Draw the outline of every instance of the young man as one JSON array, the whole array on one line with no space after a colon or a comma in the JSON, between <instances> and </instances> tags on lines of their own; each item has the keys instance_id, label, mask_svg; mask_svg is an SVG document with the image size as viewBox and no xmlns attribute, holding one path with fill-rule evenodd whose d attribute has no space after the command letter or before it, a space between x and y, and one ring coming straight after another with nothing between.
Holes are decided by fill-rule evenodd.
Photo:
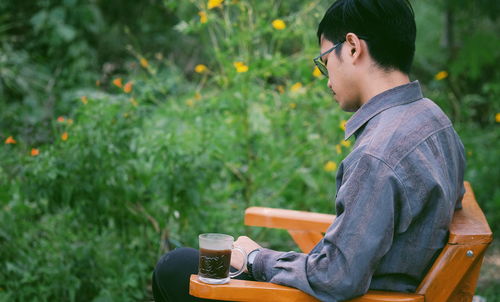
<instances>
[{"instance_id":1,"label":"young man","mask_svg":"<svg viewBox=\"0 0 500 302\"><path fill-rule=\"evenodd\" d=\"M463 146L450 121L435 103L423 97L419 83L410 81L408 76L414 55L416 30L413 11L408 0L338 0L329 8L319 26L317 33L321 48L321 55L314 61L328 78L328 85L342 110L356 112L346 124L345 138L356 137L354 148L341 164L337 173L336 218L324 237L310 253L282 252L262 248L248 237L241 237L234 243L247 251L250 274L255 280L275 283L295 287L323 301L343 301L363 294L369 289L414 292L447 240L449 226L455 208L459 206L464 193L463 178L465 163ZM157 278L167 265L159 264L155 273ZM231 261L234 267L240 267L242 261L235 257ZM162 280L155 280L157 286L161 286Z\"/></svg>"}]
</instances>

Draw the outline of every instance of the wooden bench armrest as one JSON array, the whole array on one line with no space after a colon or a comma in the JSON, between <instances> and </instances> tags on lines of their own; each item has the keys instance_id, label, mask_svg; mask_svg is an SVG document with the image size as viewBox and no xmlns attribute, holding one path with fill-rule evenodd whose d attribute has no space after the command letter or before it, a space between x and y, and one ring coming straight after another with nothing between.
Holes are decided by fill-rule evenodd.
<instances>
[{"instance_id":1,"label":"wooden bench armrest","mask_svg":"<svg viewBox=\"0 0 500 302\"><path fill-rule=\"evenodd\" d=\"M449 244L487 244L491 243L493 239L492 232L484 215L475 198L475 195L469 182L465 181L464 183L466 190L462 202L462 210L456 210L450 227Z\"/></svg>"},{"instance_id":2,"label":"wooden bench armrest","mask_svg":"<svg viewBox=\"0 0 500 302\"><path fill-rule=\"evenodd\" d=\"M261 207L251 207L246 209L245 214L245 224L251 226L255 226L293 230L303 230L317 232L325 232L327 229L333 222L336 216L334 215L325 214L291 210Z\"/></svg>"},{"instance_id":3,"label":"wooden bench armrest","mask_svg":"<svg viewBox=\"0 0 500 302\"><path fill-rule=\"evenodd\" d=\"M190 282L190 295L201 298L222 300L227 301L262 301L285 302L301 301L302 302L315 302L320 301L313 297L297 289L266 282L261 282L231 279L229 283L221 285L213 285L204 283L198 280L198 275L191 275ZM374 291L370 291L361 297L349 300L351 302L424 302L424 295L401 293Z\"/></svg>"}]
</instances>

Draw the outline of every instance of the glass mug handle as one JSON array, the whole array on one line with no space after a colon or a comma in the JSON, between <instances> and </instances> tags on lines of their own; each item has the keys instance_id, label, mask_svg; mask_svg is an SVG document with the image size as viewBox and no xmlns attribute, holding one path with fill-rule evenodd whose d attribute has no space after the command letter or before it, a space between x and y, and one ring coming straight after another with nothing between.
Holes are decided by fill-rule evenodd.
<instances>
[{"instance_id":1,"label":"glass mug handle","mask_svg":"<svg viewBox=\"0 0 500 302\"><path fill-rule=\"evenodd\" d=\"M234 247L234 245L232 250L236 250L240 252L243 256L243 264L241 268L236 272L230 272L229 275L230 278L233 278L240 275L244 270L246 268L247 262L247 255L245 251L239 247Z\"/></svg>"}]
</instances>

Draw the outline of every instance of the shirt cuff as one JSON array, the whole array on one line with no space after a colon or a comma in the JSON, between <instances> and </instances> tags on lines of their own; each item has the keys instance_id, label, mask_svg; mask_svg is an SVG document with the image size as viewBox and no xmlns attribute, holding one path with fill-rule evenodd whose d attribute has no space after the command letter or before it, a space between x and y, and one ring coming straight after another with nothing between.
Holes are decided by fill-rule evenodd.
<instances>
[{"instance_id":1,"label":"shirt cuff","mask_svg":"<svg viewBox=\"0 0 500 302\"><path fill-rule=\"evenodd\" d=\"M252 268L252 274L255 280L260 281L268 281L278 272L274 267L276 263L277 263L279 259L286 252L281 252L275 251L268 249L262 248L257 254L254 261Z\"/></svg>"}]
</instances>

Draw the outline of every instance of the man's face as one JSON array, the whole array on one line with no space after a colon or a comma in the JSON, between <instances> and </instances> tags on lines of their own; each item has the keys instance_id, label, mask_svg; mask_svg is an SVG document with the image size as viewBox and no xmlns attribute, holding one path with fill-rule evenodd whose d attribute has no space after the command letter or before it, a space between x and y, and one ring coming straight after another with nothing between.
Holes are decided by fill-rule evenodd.
<instances>
[{"instance_id":1,"label":"man's face","mask_svg":"<svg viewBox=\"0 0 500 302\"><path fill-rule=\"evenodd\" d=\"M351 63L348 55L349 51L349 46L344 44L338 47L341 47L341 53L337 55L337 49L329 53L321 58L327 67L329 76L328 85L340 107L345 111L352 112L356 111L361 106L359 98L354 66ZM321 53L325 52L335 46L332 42L322 37L321 44Z\"/></svg>"}]
</instances>

